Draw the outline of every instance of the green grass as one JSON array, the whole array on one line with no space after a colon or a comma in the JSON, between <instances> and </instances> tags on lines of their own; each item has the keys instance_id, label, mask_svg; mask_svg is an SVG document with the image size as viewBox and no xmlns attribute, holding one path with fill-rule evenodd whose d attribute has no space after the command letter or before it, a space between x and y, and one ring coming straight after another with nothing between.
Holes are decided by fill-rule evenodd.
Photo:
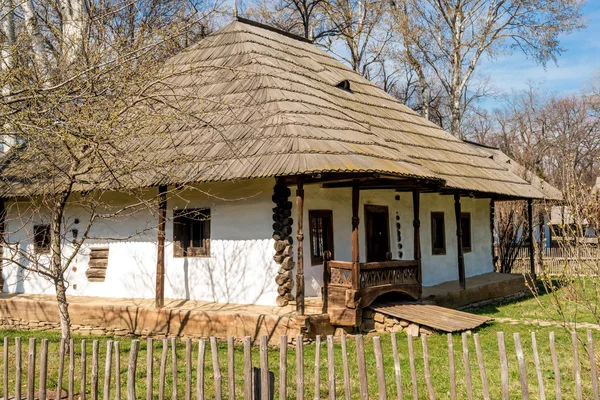
<instances>
[{"instance_id":1,"label":"green grass","mask_svg":"<svg viewBox=\"0 0 600 400\"><path fill-rule=\"evenodd\" d=\"M597 324L597 320L592 311L596 306L600 306L596 285L600 283L600 280L582 278L565 286L565 282L552 281L557 288L554 293L547 292L542 285L538 285L538 295L522 299L501 302L467 311L474 313L494 317L548 321L564 321L556 305L561 305L566 322L590 323Z\"/></svg>"},{"instance_id":2,"label":"green grass","mask_svg":"<svg viewBox=\"0 0 600 400\"><path fill-rule=\"evenodd\" d=\"M520 395L519 371L514 347L513 334L519 331L522 339L531 398L539 398L539 393L531 348L531 326L492 323L475 332L480 335L487 375L492 398L501 398L501 391L497 332L501 331L505 333L509 367L511 393L515 398ZM559 328L535 328L547 398L554 397L554 376L549 348L549 332L554 329L562 377L563 398L575 398L574 368L570 335ZM10 392L14 394L14 337L21 336L23 356L23 396L26 392L27 354L28 338L49 339L49 389L55 389L58 366L58 333L47 332L0 331L0 336L9 337L10 368L9 383ZM449 398L448 351L446 335L436 334L428 338L432 378L437 398ZM390 334L381 334L388 398L395 398L395 381ZM305 345L304 360L305 398L314 399L315 343ZM102 398L106 344L108 337L87 336L87 391L89 397L91 374L91 341L95 339L100 341L99 374L99 391ZM406 335L398 334L402 379L405 399L411 397L411 380ZM466 387L460 335L454 335L454 343L458 398L466 398ZM369 390L371 397L375 398L378 392L375 361L371 336L365 336L365 342ZM146 398L145 378L146 374L146 342L142 340L139 352L136 385L138 398ZM414 341L419 392L419 398L427 398L421 340ZM183 399L185 391L185 344L178 339L177 363L178 383L177 387L178 397ZM470 362L475 398L481 398L481 382L473 338L469 336ZM353 398L358 398L358 386L355 341L349 337L348 344L350 371ZM121 397L126 398L126 372L131 340L127 338L119 338L121 345ZM243 348L236 344L235 353L236 392L239 399L243 397ZM289 347L287 354L289 398L296 398L295 391L296 373L294 348ZM328 397L326 342L322 343L320 369L320 398ZM335 347L336 381L338 398L343 398L343 382L340 341L336 338ZM579 346L585 397L591 396L590 370L587 356L583 349ZM214 389L213 374L209 345L207 345L205 364L207 398L213 398ZM269 350L269 365L275 376L276 398L278 398L279 372L279 349L274 347ZM162 343L155 340L153 365L154 377L154 398L158 398L158 383L159 367ZM226 399L227 385L226 343L219 342L219 357L223 379L223 392ZM75 391L80 392L80 361L81 337L76 337ZM166 398L171 398L172 388L171 352L170 348L167 366ZM195 398L196 378L197 342L194 340L193 360L192 398ZM259 366L258 349L253 348L253 366ZM114 398L114 368L110 398ZM67 390L67 373L62 388ZM595 340L600 339L600 333L594 331Z\"/></svg>"}]
</instances>

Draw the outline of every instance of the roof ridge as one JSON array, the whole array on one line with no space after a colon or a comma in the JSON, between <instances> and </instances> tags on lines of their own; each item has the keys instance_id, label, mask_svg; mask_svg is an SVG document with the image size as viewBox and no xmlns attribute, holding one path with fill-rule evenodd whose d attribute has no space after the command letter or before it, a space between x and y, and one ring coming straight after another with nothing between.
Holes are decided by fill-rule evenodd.
<instances>
[{"instance_id":1,"label":"roof ridge","mask_svg":"<svg viewBox=\"0 0 600 400\"><path fill-rule=\"evenodd\" d=\"M245 18L237 16L236 20L238 22L260 28L267 30L286 36L290 38L308 43L313 44L313 41L302 36L289 32L267 24L255 21Z\"/></svg>"}]
</instances>

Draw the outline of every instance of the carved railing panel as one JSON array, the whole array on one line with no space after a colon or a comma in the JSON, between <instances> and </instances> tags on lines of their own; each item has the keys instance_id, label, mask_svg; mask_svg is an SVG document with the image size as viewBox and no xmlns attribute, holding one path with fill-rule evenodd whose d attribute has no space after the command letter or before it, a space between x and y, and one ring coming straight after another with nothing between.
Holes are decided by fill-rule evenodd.
<instances>
[{"instance_id":1,"label":"carved railing panel","mask_svg":"<svg viewBox=\"0 0 600 400\"><path fill-rule=\"evenodd\" d=\"M376 268L361 270L360 277L360 289L393 284L414 284L418 283L417 278L417 264L413 265L405 265L390 267Z\"/></svg>"},{"instance_id":2,"label":"carved railing panel","mask_svg":"<svg viewBox=\"0 0 600 400\"><path fill-rule=\"evenodd\" d=\"M360 268L360 280L359 288L362 289L393 284L418 284L418 261L397 260L392 261L365 263L361 263ZM336 261L332 260L326 262L326 267L329 271L329 284L352 287L352 262Z\"/></svg>"}]
</instances>

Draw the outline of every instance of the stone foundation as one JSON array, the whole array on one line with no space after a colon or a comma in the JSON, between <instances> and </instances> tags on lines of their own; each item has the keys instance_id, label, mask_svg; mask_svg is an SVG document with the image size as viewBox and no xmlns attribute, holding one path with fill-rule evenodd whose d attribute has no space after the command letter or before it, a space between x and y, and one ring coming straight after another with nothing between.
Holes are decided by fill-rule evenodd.
<instances>
[{"instance_id":1,"label":"stone foundation","mask_svg":"<svg viewBox=\"0 0 600 400\"><path fill-rule=\"evenodd\" d=\"M363 333L386 332L404 332L413 336L428 335L435 333L433 329L428 327L419 325L415 323L386 315L366 308L362 313L363 315L362 323L359 330Z\"/></svg>"}]
</instances>

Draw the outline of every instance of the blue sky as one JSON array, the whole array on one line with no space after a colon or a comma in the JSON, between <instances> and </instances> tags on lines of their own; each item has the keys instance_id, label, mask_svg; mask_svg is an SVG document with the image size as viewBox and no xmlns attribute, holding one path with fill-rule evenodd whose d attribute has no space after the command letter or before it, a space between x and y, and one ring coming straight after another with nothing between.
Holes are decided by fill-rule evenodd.
<instances>
[{"instance_id":1,"label":"blue sky","mask_svg":"<svg viewBox=\"0 0 600 400\"><path fill-rule=\"evenodd\" d=\"M540 84L545 88L551 91L563 94L577 92L593 79L600 76L600 0L589 0L583 11L586 18L587 28L561 37L561 47L565 50L555 63L551 61L545 69L532 60L519 53L490 60L485 60L481 65L480 73L490 78L491 82L498 92L504 93L525 88L530 81ZM496 100L490 99L482 104L487 108L494 108Z\"/></svg>"}]
</instances>

